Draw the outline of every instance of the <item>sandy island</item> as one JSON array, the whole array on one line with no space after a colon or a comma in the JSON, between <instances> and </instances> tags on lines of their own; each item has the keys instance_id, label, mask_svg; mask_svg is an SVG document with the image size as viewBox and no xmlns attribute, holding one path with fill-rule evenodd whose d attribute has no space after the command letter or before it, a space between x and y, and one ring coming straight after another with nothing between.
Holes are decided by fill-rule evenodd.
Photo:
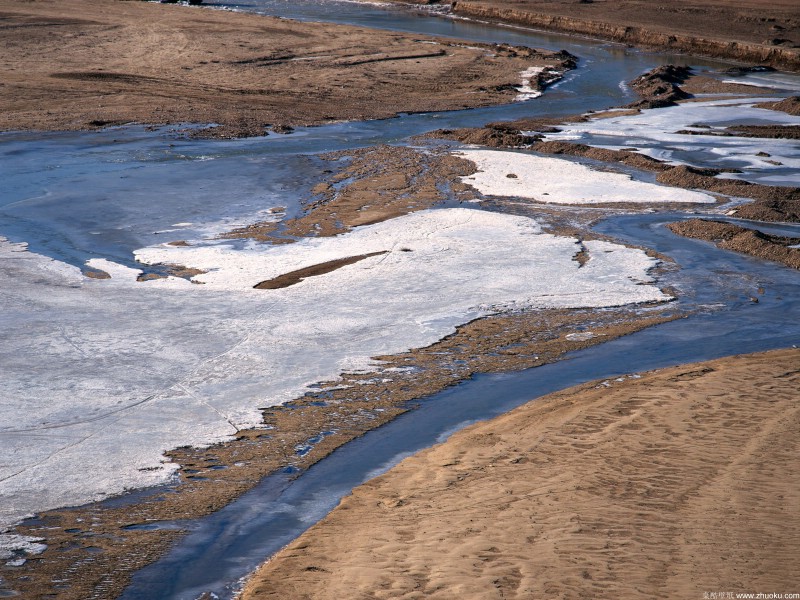
<instances>
[{"instance_id":1,"label":"sandy island","mask_svg":"<svg viewBox=\"0 0 800 600\"><path fill-rule=\"evenodd\" d=\"M503 416L455 434L445 443L407 459L388 473L356 489L332 513L268 562L248 584L243 599L378 598L703 598L705 592L800 592L800 574L796 568L800 547L800 448L799 426L800 350L790 349L671 368L577 387L541 398Z\"/></svg>"},{"instance_id":2,"label":"sandy island","mask_svg":"<svg viewBox=\"0 0 800 600\"><path fill-rule=\"evenodd\" d=\"M533 66L565 68L569 56L527 49L476 44L330 24L306 23L277 18L203 8L117 0L75 0L67 3L0 0L1 53L0 71L0 130L76 130L131 123L159 124L192 123L221 125L206 134L219 137L262 135L268 128L280 132L293 125L313 125L331 121L387 118L402 112L439 111L494 105L513 101L523 83L521 73Z\"/></svg>"}]
</instances>

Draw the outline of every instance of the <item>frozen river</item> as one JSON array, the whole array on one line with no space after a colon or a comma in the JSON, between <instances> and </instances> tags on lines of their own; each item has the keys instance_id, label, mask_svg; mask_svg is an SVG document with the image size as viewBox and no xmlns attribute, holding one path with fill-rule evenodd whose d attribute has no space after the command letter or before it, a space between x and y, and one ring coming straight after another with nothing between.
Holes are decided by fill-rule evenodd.
<instances>
[{"instance_id":1,"label":"frozen river","mask_svg":"<svg viewBox=\"0 0 800 600\"><path fill-rule=\"evenodd\" d=\"M609 306L666 299L646 273L655 262L641 252L613 244L588 248L597 260L579 274L574 264L575 239L543 235L533 221L470 208L427 211L334 238L278 248L212 239L216 234L256 221L293 214L329 165L318 153L381 143L403 143L410 136L437 128L470 126L535 114L564 115L620 105L633 99L624 82L658 64L676 62L709 69L719 63L665 55L646 54L613 45L336 2L254 2L226 7L296 18L327 20L489 42L504 42L567 50L582 58L579 67L538 99L502 107L301 129L290 135L231 141L191 141L168 129L121 128L95 133L0 133L0 488L0 530L37 511L96 500L131 488L163 483L175 469L160 456L166 448L224 440L241 428L259 424L260 408L293 399L315 381L335 378L341 371L370 368L369 357L431 344L472 318L510 308ZM225 596L235 580L330 509L340 495L405 454L429 445L458 426L499 413L537 395L589 379L729 354L789 346L800 341L799 273L672 236L661 226L670 216L640 215L602 222L601 231L674 257L682 269L658 284L678 288L681 302L697 314L585 351L568 361L519 374L477 378L424 403L423 407L334 454L290 484L269 480L266 509L257 490L229 509L246 517L248 505L277 519L256 530L211 520L193 526L198 555L184 549L138 577L126 598L193 598L206 589ZM664 120L654 110L646 123L617 122L613 131L574 128L561 135L610 147L641 146L654 156L705 166L733 160L755 178L800 186L798 144L769 141L783 168L750 159L760 148L726 139L725 152L712 152L702 139L683 144L665 134ZM163 252L163 242L189 239L221 278L201 286L174 279L139 283L135 252ZM389 253L269 296L252 288L251 276L263 278L366 251ZM753 75L766 94L788 94L800 87L796 76ZM778 113L768 116L740 103L720 123L792 118ZM209 580L187 572L184 580L203 583L200 590L175 578L173 591L163 585L175 565L192 562ZM81 275L88 263L113 275L110 280L90 280ZM748 300L759 287L767 290L757 306ZM782 234L800 236L797 226L784 226ZM209 545L211 537L229 541L222 548ZM547 282L549 289L534 288L529 282ZM523 257L541 256L538 267ZM414 253L391 252L396 248L414 248Z\"/></svg>"}]
</instances>

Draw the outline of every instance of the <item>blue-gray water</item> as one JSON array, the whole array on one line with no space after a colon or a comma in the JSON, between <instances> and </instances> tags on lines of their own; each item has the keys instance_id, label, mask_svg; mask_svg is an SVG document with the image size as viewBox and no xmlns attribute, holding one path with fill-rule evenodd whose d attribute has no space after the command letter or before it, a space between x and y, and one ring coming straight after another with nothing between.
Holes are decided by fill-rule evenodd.
<instances>
[{"instance_id":1,"label":"blue-gray water","mask_svg":"<svg viewBox=\"0 0 800 600\"><path fill-rule=\"evenodd\" d=\"M753 352L800 345L800 272L714 248L703 242L675 237L662 224L684 217L680 214L620 216L603 222L596 229L635 244L646 245L676 258L683 268L664 281L681 289L681 304L697 314L570 354L562 361L516 373L482 375L421 401L418 408L342 447L293 480L284 473L268 477L259 486L229 506L202 520L180 524L191 531L167 557L137 573L122 600L194 600L207 591L230 599L239 580L325 515L354 487L385 471L408 455L433 444L466 425L498 415L541 395L591 380L745 352ZM782 226L781 230L800 237L800 226Z\"/></svg>"},{"instance_id":2,"label":"blue-gray water","mask_svg":"<svg viewBox=\"0 0 800 600\"><path fill-rule=\"evenodd\" d=\"M137 248L175 239L177 235L200 237L208 224L252 222L255 212L276 205L296 210L311 181L318 181L327 166L310 154L382 143L399 143L410 136L435 129L484 125L488 122L538 115L567 115L628 103L634 97L623 83L658 64L673 62L720 67L722 63L679 56L644 53L617 45L463 21L417 16L398 9L382 10L350 2L253 0L229 5L237 9L295 18L322 20L453 37L483 42L503 42L555 49L566 49L580 57L579 66L540 98L528 102L475 110L417 114L387 120L347 123L300 129L290 136L277 135L236 141L188 140L175 135L173 127L154 133L141 127L118 128L96 133L0 133L0 234L16 242L26 241L32 251L80 266L88 259L98 257L133 266L131 252ZM174 234L174 223L193 223Z\"/></svg>"},{"instance_id":3,"label":"blue-gray water","mask_svg":"<svg viewBox=\"0 0 800 600\"><path fill-rule=\"evenodd\" d=\"M470 126L534 115L564 115L615 106L632 100L625 82L655 65L668 62L719 67L712 61L644 53L609 44L469 22L449 20L332 1L251 0L226 7L296 18L321 20L440 35L484 42L504 42L567 50L580 57L579 67L540 98L526 103L477 110L411 115L389 120L301 129L291 135L231 141L186 140L169 128L155 133L141 128L120 128L97 133L0 133L0 235L30 243L30 250L78 265L95 256L131 265L133 249L176 238L175 223L193 223L179 228L182 236L202 235L222 220L248 222L258 211L278 205L296 211L303 196L329 165L313 156L320 152L384 143L401 143L411 135L437 128ZM570 355L562 362L519 373L481 376L420 402L419 408L343 447L295 479L278 474L217 514L185 525L191 532L169 556L138 573L123 599L194 599L207 590L229 598L237 580L328 512L344 493L407 455L436 442L463 425L500 414L534 397L588 380L730 354L790 346L800 341L800 274L778 266L716 249L705 243L677 238L663 228L663 222L681 215L640 215L614 218L600 224L597 230L670 254L682 267L664 281L680 290L683 306L697 309L697 314ZM797 226L784 226L782 233L800 235Z\"/></svg>"}]
</instances>

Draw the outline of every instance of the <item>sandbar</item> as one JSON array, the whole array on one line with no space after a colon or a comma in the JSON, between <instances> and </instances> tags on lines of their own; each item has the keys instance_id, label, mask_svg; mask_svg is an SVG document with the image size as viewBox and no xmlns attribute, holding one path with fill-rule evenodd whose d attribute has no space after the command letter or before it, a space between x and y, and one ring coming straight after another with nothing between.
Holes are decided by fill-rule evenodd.
<instances>
[{"instance_id":1,"label":"sandbar","mask_svg":"<svg viewBox=\"0 0 800 600\"><path fill-rule=\"evenodd\" d=\"M243 600L271 598L532 598L545 597L636 598L647 597L702 598L704 593L791 592L800 589L800 575L795 567L800 548L800 446L796 432L800 422L797 391L800 384L800 351L796 348L728 358L591 383L543 397L498 418L460 431L444 443L407 459L386 474L359 487L327 517L266 563L247 585Z\"/></svg>"},{"instance_id":2,"label":"sandbar","mask_svg":"<svg viewBox=\"0 0 800 600\"><path fill-rule=\"evenodd\" d=\"M523 82L521 75L532 66L562 68L569 57L556 53L493 45L465 44L458 41L322 23L312 23L199 7L113 0L77 0L68 3L0 1L0 24L3 34L0 73L0 130L82 130L132 123L155 124L218 124L200 134L217 137L262 135L268 130L285 133L293 126L391 117L401 112L441 111L493 105L514 101Z\"/></svg>"}]
</instances>

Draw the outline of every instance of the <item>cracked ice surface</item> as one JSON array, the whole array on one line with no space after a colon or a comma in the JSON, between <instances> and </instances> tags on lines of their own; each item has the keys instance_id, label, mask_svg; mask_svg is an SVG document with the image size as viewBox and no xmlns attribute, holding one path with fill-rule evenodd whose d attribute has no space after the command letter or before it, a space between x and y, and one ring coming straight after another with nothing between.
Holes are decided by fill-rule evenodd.
<instances>
[{"instance_id":1,"label":"cracked ice surface","mask_svg":"<svg viewBox=\"0 0 800 600\"><path fill-rule=\"evenodd\" d=\"M518 93L514 100L518 101L523 101L540 97L543 93L541 91L531 86L531 80L544 71L545 67L530 67L519 74L522 80L521 86L517 88Z\"/></svg>"},{"instance_id":2,"label":"cracked ice surface","mask_svg":"<svg viewBox=\"0 0 800 600\"><path fill-rule=\"evenodd\" d=\"M462 181L471 185L484 194L489 195L527 198L543 202L557 204L645 203L716 203L715 199L708 194L633 180L627 174L599 171L569 160L508 151L466 149L457 153L476 164L478 172L472 175L461 177Z\"/></svg>"},{"instance_id":3,"label":"cracked ice surface","mask_svg":"<svg viewBox=\"0 0 800 600\"><path fill-rule=\"evenodd\" d=\"M211 271L196 277L204 286L174 278L136 283L136 271L101 262L113 279L84 279L78 269L33 253L0 238L0 484L0 531L27 515L49 508L78 504L166 480L175 467L164 462L163 451L186 444L205 445L227 438L239 428L260 424L260 408L288 401L304 393L315 382L334 379L343 371L370 368L370 357L428 345L451 333L456 325L499 310L532 307L598 307L670 299L651 283L647 272L656 262L640 251L601 241L584 242L590 258L582 269L571 257L582 248L575 239L544 234L531 219L467 209L447 209L417 213L332 238L306 239L290 245L252 245L238 251L227 245L147 248L138 253L140 260L174 262ZM280 290L253 290L253 284L300 267L375 250L390 251Z\"/></svg>"},{"instance_id":4,"label":"cracked ice surface","mask_svg":"<svg viewBox=\"0 0 800 600\"><path fill-rule=\"evenodd\" d=\"M634 148L642 154L671 163L706 167L743 169L742 174L726 174L725 177L782 185L800 185L800 148L796 140L753 138L718 135L728 126L738 124L763 125L800 125L800 117L777 111L754 107L758 103L777 100L773 98L748 98L741 99L683 103L672 107L644 110L639 114L596 119L585 122L559 125L560 132L546 134L545 139L569 141L610 149ZM683 130L693 131L694 135L676 133Z\"/></svg>"},{"instance_id":5,"label":"cracked ice surface","mask_svg":"<svg viewBox=\"0 0 800 600\"><path fill-rule=\"evenodd\" d=\"M19 553L26 555L30 555L39 554L46 549L46 545L39 543L44 539L33 537L8 534L10 535L0 535L0 560L5 560L12 559ZM19 566L25 562L24 558L5 562L10 566Z\"/></svg>"}]
</instances>

